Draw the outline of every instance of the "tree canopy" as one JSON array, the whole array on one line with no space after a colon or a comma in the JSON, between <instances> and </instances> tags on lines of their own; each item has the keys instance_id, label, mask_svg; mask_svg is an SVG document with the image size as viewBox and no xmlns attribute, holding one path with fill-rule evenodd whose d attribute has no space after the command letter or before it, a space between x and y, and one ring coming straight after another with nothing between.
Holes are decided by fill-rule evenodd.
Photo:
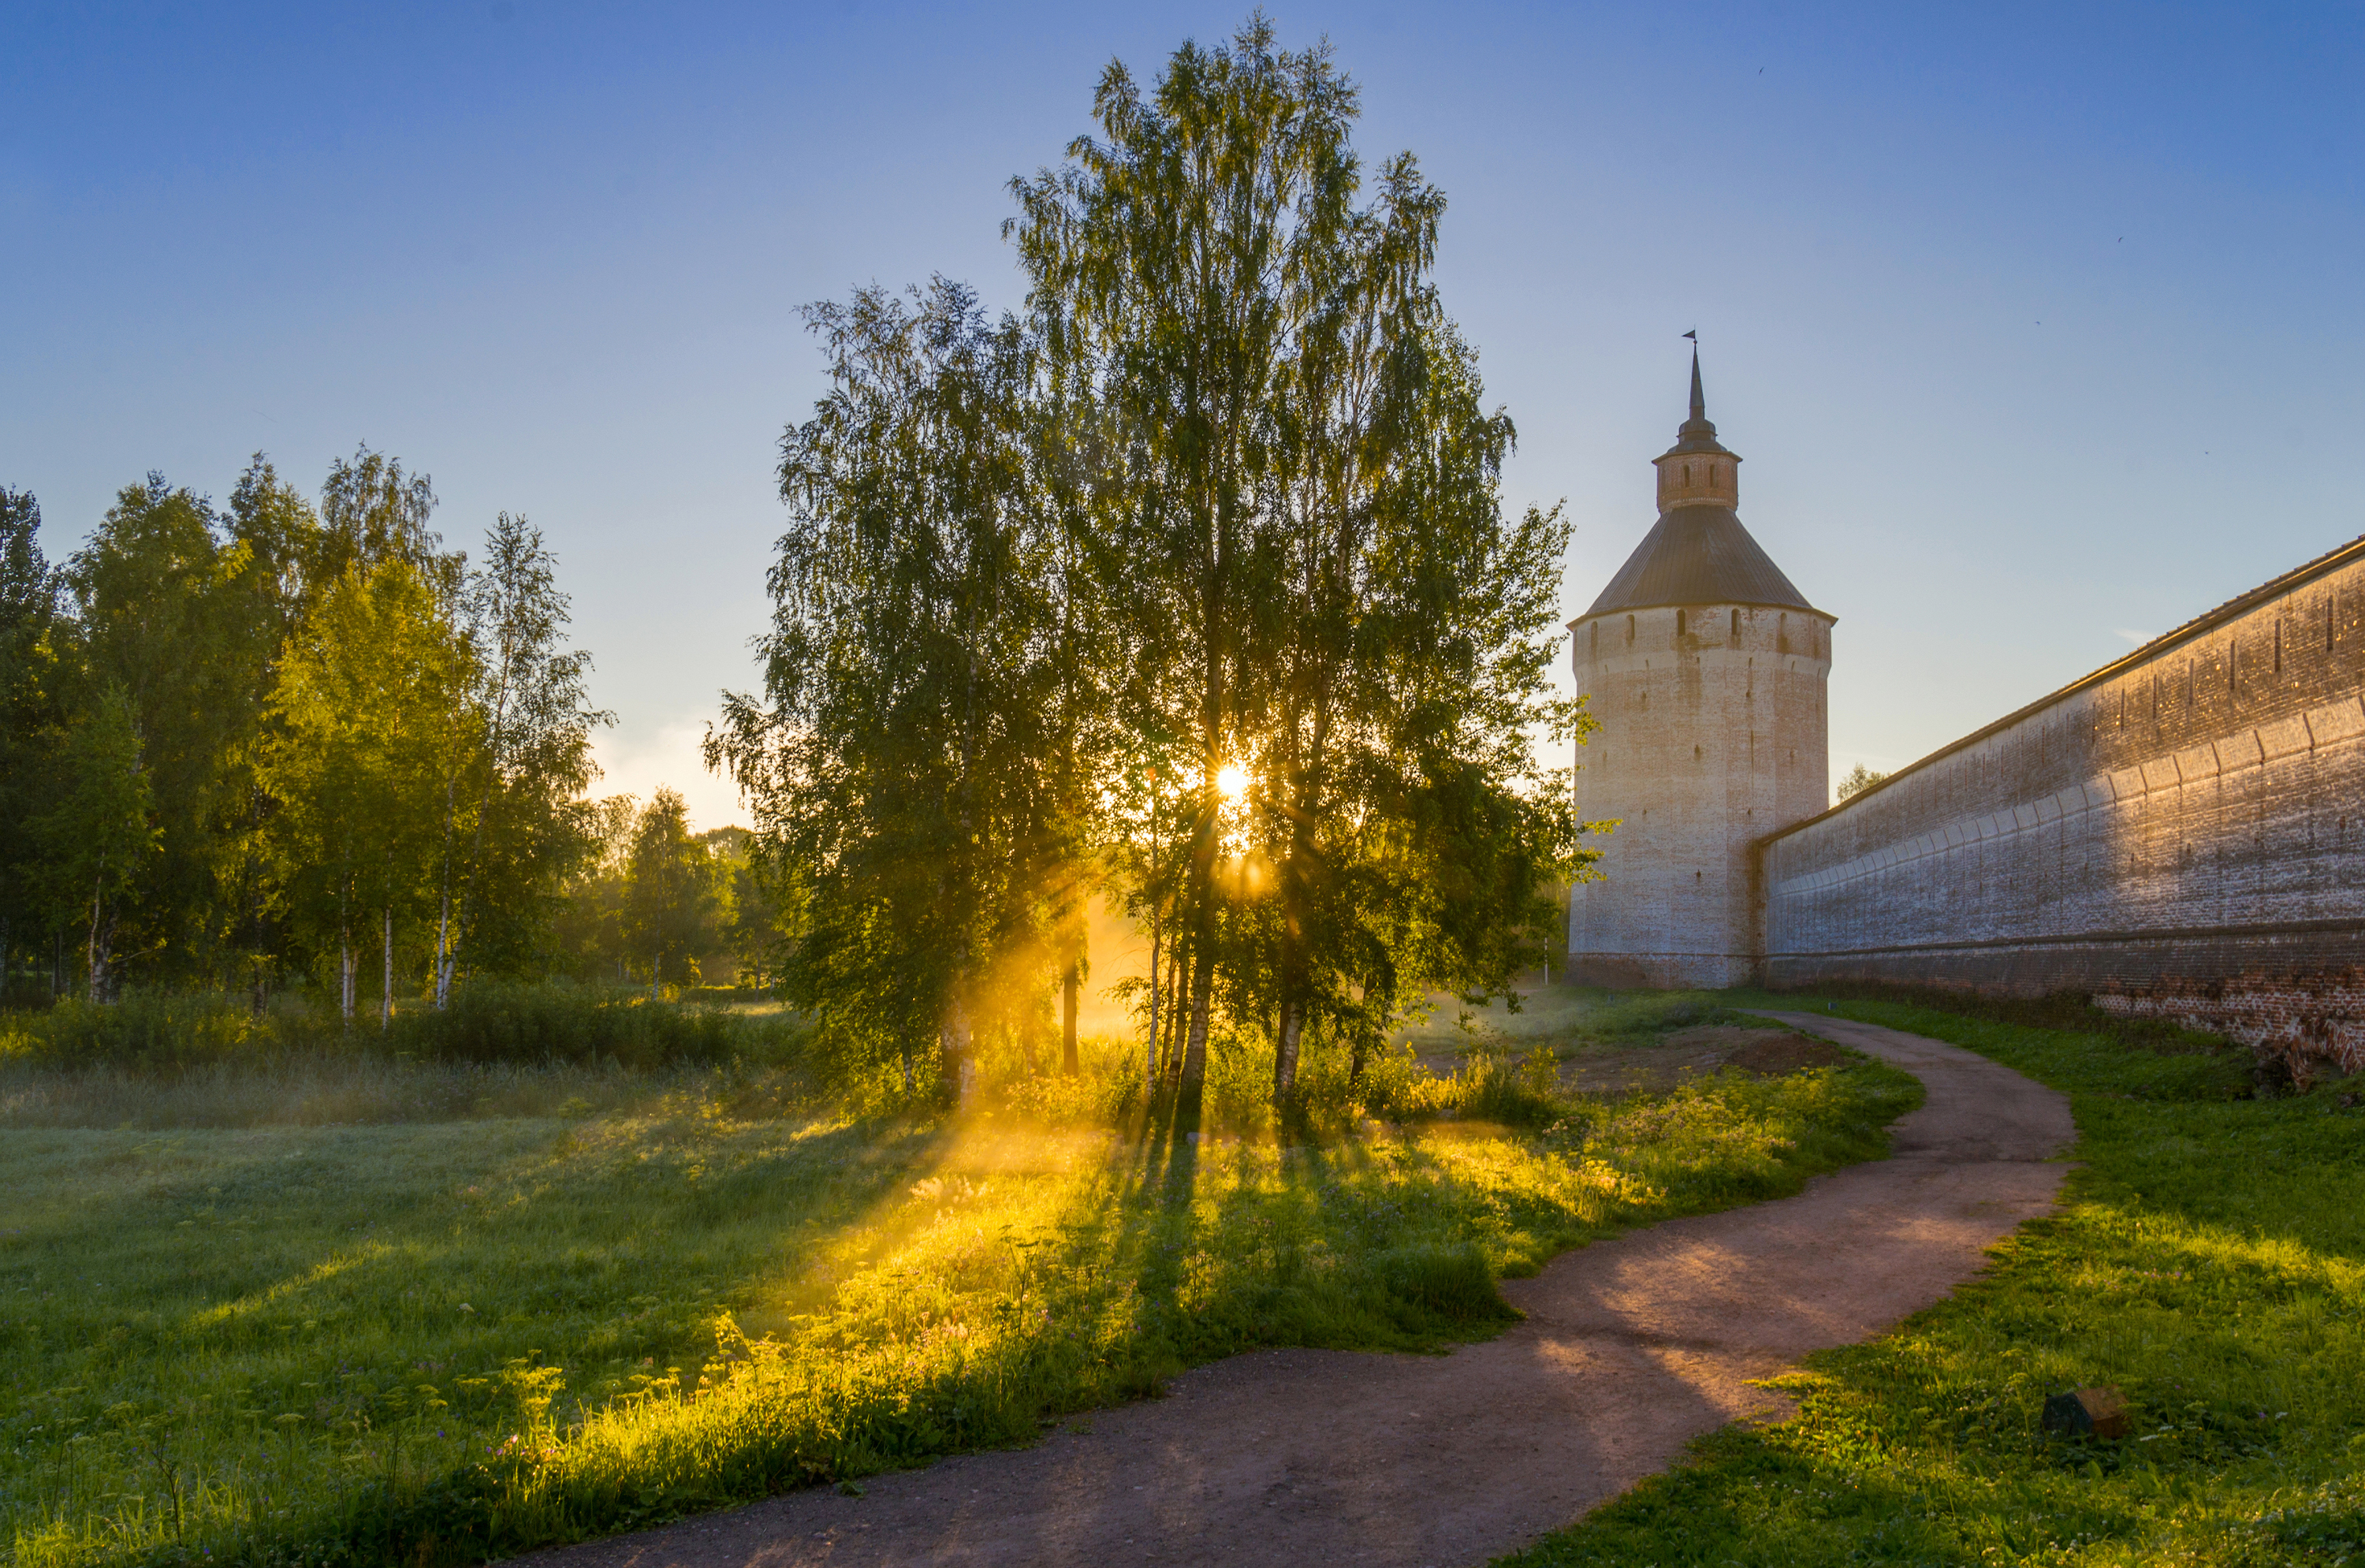
<instances>
[{"instance_id":1,"label":"tree canopy","mask_svg":"<svg viewBox=\"0 0 2365 1568\"><path fill-rule=\"evenodd\" d=\"M779 480L791 519L769 581L777 607L759 694L730 695L708 748L754 803L757 848L790 883L787 984L816 1014L912 1064L912 1041L933 1036L945 1084L958 1090L974 1029L1014 1026L1078 961L1059 932L1086 880L1112 881L1156 934L1149 1011L1185 1096L1194 1094L1217 1016L1275 1040L1277 1094L1290 1093L1300 1039L1313 1029L1367 1051L1429 992L1498 993L1545 951L1553 887L1584 860L1565 780L1537 764L1533 737L1575 734L1584 717L1547 694L1564 521L1556 510L1505 518L1498 489L1512 424L1485 408L1474 354L1443 311L1431 278L1444 200L1405 153L1367 173L1351 143L1358 94L1324 49L1287 53L1261 17L1224 47L1183 46L1148 92L1113 63L1065 166L1012 182L1018 212L1006 226L1030 283L1025 312L990 320L968 289L943 280L900 297L874 287L807 310L831 372L831 392L783 441Z\"/></svg>"},{"instance_id":2,"label":"tree canopy","mask_svg":"<svg viewBox=\"0 0 2365 1568\"><path fill-rule=\"evenodd\" d=\"M521 518L498 517L476 567L431 532L432 481L366 448L331 467L317 506L258 454L237 481L227 510L156 475L122 490L84 546L56 570L40 554L34 498L0 489L0 964L47 939L53 989L63 985L69 939L90 994L105 1001L128 975L147 983L252 985L259 1005L271 982L331 975L348 1016L354 1011L361 950L375 949L380 1016L414 974L439 1004L462 969L499 974L566 967L555 920L562 890L596 847L590 735L609 717L588 703L588 656L566 644L568 606L541 534Z\"/></svg>"}]
</instances>

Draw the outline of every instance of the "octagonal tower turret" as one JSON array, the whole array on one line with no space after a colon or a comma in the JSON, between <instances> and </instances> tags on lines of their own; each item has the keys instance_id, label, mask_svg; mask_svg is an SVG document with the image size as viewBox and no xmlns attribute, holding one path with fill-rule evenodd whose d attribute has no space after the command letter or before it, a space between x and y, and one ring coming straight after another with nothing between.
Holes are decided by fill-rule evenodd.
<instances>
[{"instance_id":1,"label":"octagonal tower turret","mask_svg":"<svg viewBox=\"0 0 2365 1568\"><path fill-rule=\"evenodd\" d=\"M1708 419L1695 348L1689 417L1656 465L1659 519L1585 614L1569 623L1575 681L1600 728L1577 756L1576 802L1581 818L1619 823L1597 846L1600 877L1572 890L1569 926L1570 977L1579 983L1715 988L1750 981L1761 958L1759 890L1753 885L1754 846L1763 837L1821 812L1828 805L1827 689L1833 618L1811 607L1742 524L1737 514L1739 457L1723 446Z\"/></svg>"}]
</instances>

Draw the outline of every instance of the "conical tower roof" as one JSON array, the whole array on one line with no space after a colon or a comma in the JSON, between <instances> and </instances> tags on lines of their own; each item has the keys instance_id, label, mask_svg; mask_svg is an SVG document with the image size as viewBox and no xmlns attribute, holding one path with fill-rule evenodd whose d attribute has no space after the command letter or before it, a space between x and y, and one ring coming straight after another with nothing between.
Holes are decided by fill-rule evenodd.
<instances>
[{"instance_id":1,"label":"conical tower roof","mask_svg":"<svg viewBox=\"0 0 2365 1568\"><path fill-rule=\"evenodd\" d=\"M1807 609L1812 608L1729 509L1688 505L1664 513L1586 613L1586 617L1645 608L1709 604L1725 604Z\"/></svg>"},{"instance_id":2,"label":"conical tower roof","mask_svg":"<svg viewBox=\"0 0 2365 1568\"><path fill-rule=\"evenodd\" d=\"M1581 619L1638 609L1719 603L1810 610L1811 606L1743 526L1732 507L1706 495L1669 505ZM1715 427L1707 418L1696 346L1692 367L1689 417L1679 429L1677 443L1656 462L1692 456L1731 459L1724 482L1730 484L1731 465L1739 461L1718 441Z\"/></svg>"}]
</instances>

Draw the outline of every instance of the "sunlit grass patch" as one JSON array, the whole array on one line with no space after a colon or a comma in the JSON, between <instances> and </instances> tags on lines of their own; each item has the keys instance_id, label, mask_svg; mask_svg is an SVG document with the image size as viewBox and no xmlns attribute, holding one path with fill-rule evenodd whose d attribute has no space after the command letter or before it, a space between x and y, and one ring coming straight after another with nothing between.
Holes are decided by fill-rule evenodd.
<instances>
[{"instance_id":1,"label":"sunlit grass patch","mask_svg":"<svg viewBox=\"0 0 2365 1568\"><path fill-rule=\"evenodd\" d=\"M2295 1098L2247 1100L2247 1053L2151 1050L2097 1036L2036 1029L1889 1003L1840 1002L1840 1014L1962 1043L2071 1092L2081 1137L2059 1215L2023 1228L1989 1273L1879 1342L1819 1355L1790 1384L1802 1405L1799 1419L1772 1428L1727 1430L1700 1443L1694 1461L1512 1560L1520 1565L1687 1563L2331 1564L2365 1556L2365 1116L2341 1105L2337 1085ZM2045 1395L2095 1383L2116 1385L2133 1401L2137 1426L2124 1440L2057 1439L2039 1430Z\"/></svg>"},{"instance_id":2,"label":"sunlit grass patch","mask_svg":"<svg viewBox=\"0 0 2365 1568\"><path fill-rule=\"evenodd\" d=\"M1 1142L0 1502L12 1563L461 1562L982 1446L1028 1440L1050 1417L1146 1394L1183 1366L1261 1345L1422 1350L1492 1331L1509 1317L1493 1281L1535 1269L1564 1247L1655 1218L1791 1191L1815 1171L1878 1152L1881 1126L1912 1101L1911 1081L1866 1065L1767 1081L1726 1073L1664 1098L1568 1102L1550 1125L1519 1129L1469 1118L1342 1124L1317 1137L1213 1120L1196 1139L1156 1117L1123 1131L1093 1119L1132 1092L1112 1083L1025 1088L962 1124L779 1112L721 1076L675 1076L606 1110L418 1125L95 1130L18 1128Z\"/></svg>"}]
</instances>

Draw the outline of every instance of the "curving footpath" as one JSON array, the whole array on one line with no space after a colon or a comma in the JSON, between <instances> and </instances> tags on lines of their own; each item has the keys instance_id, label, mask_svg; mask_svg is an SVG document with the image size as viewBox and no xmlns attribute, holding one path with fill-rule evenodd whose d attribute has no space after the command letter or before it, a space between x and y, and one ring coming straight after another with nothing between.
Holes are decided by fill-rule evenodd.
<instances>
[{"instance_id":1,"label":"curving footpath","mask_svg":"<svg viewBox=\"0 0 2365 1568\"><path fill-rule=\"evenodd\" d=\"M1517 1549L1676 1462L1689 1440L1732 1421L1788 1416L1783 1396L1752 1385L1813 1350L1876 1337L1982 1269L1984 1249L2051 1206L2074 1130L2066 1097L1973 1053L1927 1038L1823 1015L1774 1012L1765 1015L1911 1070L1927 1085L1926 1103L1892 1125L1893 1157L1819 1178L1794 1198L1669 1222L1569 1252L1504 1292L1528 1316L1497 1338L1432 1358L1294 1350L1240 1355L1178 1377L1166 1398L1098 1414L1028 1450L975 1454L869 1480L862 1499L814 1489L644 1532L522 1558L536 1568L765 1568L827 1564L1468 1564Z\"/></svg>"}]
</instances>

